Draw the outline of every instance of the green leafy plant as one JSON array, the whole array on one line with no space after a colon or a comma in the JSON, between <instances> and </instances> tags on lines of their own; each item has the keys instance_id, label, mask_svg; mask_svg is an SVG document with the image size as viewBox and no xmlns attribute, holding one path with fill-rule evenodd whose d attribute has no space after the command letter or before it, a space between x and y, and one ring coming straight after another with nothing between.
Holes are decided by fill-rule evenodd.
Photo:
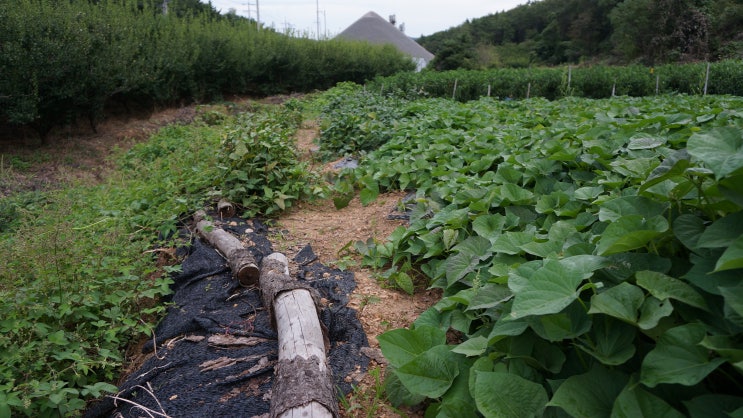
<instances>
[{"instance_id":1,"label":"green leafy plant","mask_svg":"<svg viewBox=\"0 0 743 418\"><path fill-rule=\"evenodd\" d=\"M323 188L319 186L314 175L309 172L307 164L298 162L296 147L292 137L299 120L297 116L298 110L286 109L265 108L254 113L242 114L227 133L220 147L218 166L220 173L217 186L224 197L239 204L244 208L246 216L253 216L257 214L270 215L289 207L300 198L323 193Z\"/></svg>"},{"instance_id":2,"label":"green leafy plant","mask_svg":"<svg viewBox=\"0 0 743 418\"><path fill-rule=\"evenodd\" d=\"M348 180L371 198L383 190L415 190L409 225L394 232L386 241L357 243L365 264L384 270L387 277L426 275L430 287L443 289L443 299L419 317L410 329L393 330L379 336L380 347L392 366L385 386L391 402L412 405L428 400L428 414L447 416L534 416L566 414L577 417L658 415L680 416L735 415L743 405L741 357L740 280L743 257L740 244L743 172L740 97L661 96L653 98L636 98L499 101L484 99L463 104L438 100L419 100L404 105L419 116L400 119L393 133L365 157Z\"/></svg>"}]
</instances>

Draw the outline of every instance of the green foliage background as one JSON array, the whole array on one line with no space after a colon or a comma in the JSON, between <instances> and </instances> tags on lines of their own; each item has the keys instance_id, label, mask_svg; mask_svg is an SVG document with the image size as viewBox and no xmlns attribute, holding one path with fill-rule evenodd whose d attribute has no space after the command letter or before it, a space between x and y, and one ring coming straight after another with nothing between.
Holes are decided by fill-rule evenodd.
<instances>
[{"instance_id":1,"label":"green foliage background","mask_svg":"<svg viewBox=\"0 0 743 418\"><path fill-rule=\"evenodd\" d=\"M260 95L308 91L327 88L340 81L362 82L375 76L414 68L412 61L390 46L373 46L363 43L335 40L321 42L287 36L266 28L258 28L253 21L232 17L222 17L215 13L179 11L163 15L158 7L134 0L68 1L42 0L0 0L0 123L31 125L44 137L52 126L87 117L93 124L102 117L105 106L112 101L133 107L217 99L230 94Z\"/></svg>"},{"instance_id":2,"label":"green foliage background","mask_svg":"<svg viewBox=\"0 0 743 418\"><path fill-rule=\"evenodd\" d=\"M523 67L603 62L626 65L633 64L656 65L730 59L739 59L743 51L743 43L739 35L743 26L743 4L737 0L541 0L527 2L510 10L475 18L448 30L421 37L418 41L436 56L432 64L437 70Z\"/></svg>"}]
</instances>

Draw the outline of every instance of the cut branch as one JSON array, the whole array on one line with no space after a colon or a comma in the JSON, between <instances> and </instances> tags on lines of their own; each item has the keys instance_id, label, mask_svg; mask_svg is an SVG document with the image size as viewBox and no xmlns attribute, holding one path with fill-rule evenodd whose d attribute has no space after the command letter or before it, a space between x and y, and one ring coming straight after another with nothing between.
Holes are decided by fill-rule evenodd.
<instances>
[{"instance_id":1,"label":"cut branch","mask_svg":"<svg viewBox=\"0 0 743 418\"><path fill-rule=\"evenodd\" d=\"M275 368L274 386L271 402L271 417L292 417L309 416L317 418L338 416L332 373L327 364L325 339L317 312L317 308L310 289L289 277L287 258L283 254L273 253L263 259L260 277L260 285L264 304L272 314L272 320L277 330L279 347L278 362Z\"/></svg>"},{"instance_id":2,"label":"cut branch","mask_svg":"<svg viewBox=\"0 0 743 418\"><path fill-rule=\"evenodd\" d=\"M257 266L253 255L243 246L242 242L231 234L217 227L211 222L205 219L206 215L203 211L199 211L193 216L196 223L196 230L199 236L219 251L227 260L230 268L234 275L243 286L252 286L258 283L260 272Z\"/></svg>"}]
</instances>

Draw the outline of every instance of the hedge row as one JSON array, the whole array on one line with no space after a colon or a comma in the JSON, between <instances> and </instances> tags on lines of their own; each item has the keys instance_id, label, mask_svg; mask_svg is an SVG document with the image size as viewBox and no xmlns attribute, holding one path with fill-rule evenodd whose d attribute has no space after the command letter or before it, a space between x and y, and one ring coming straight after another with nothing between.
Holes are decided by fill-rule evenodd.
<instances>
[{"instance_id":1,"label":"hedge row","mask_svg":"<svg viewBox=\"0 0 743 418\"><path fill-rule=\"evenodd\" d=\"M509 98L544 97L550 100L566 96L575 96L591 98L605 98L613 95L642 96L670 93L703 94L707 70L707 63L679 65L666 65L654 68L636 65L623 67L602 66L567 68L498 69L481 71L461 70L442 72L402 73L389 76L378 77L366 87L378 91L398 91L407 94L413 92L417 94L421 92L434 97L453 97L461 101L474 100L489 94L494 97ZM743 61L738 60L710 63L706 94L726 94L743 96Z\"/></svg>"},{"instance_id":2,"label":"hedge row","mask_svg":"<svg viewBox=\"0 0 743 418\"><path fill-rule=\"evenodd\" d=\"M240 18L216 18L212 15L188 16L165 15L135 0L102 0L95 2L84 0L0 0L0 124L31 125L43 136L53 125L88 116L93 123L102 116L104 105L112 99L138 103L170 103L186 100L211 100L229 94L268 94L308 91L327 88L341 81L363 82L374 77L414 68L411 61L391 47L374 47L362 43L342 41L319 41L289 37L265 28L257 28L255 22Z\"/></svg>"}]
</instances>

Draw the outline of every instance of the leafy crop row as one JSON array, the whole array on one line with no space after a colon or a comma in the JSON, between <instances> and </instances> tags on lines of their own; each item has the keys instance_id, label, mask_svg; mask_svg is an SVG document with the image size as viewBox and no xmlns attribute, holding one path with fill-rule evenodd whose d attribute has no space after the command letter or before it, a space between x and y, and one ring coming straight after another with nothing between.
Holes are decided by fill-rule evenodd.
<instances>
[{"instance_id":1,"label":"leafy crop row","mask_svg":"<svg viewBox=\"0 0 743 418\"><path fill-rule=\"evenodd\" d=\"M359 188L366 203L383 190L415 190L408 227L400 227L384 242L357 243L366 263L375 267L388 266L380 275L409 291L422 280L443 291L443 297L408 329L391 330L377 338L392 368L386 384L389 398L396 404L417 404L427 400L429 416L527 417L532 416L616 417L631 416L739 416L743 411L743 221L743 99L734 97L661 96L650 98L581 99L504 101L484 99L463 104L439 99L415 100L398 107L395 128L381 147L367 155L359 168L344 175ZM347 94L349 111L363 118L353 94Z\"/></svg>"},{"instance_id":2,"label":"leafy crop row","mask_svg":"<svg viewBox=\"0 0 743 418\"><path fill-rule=\"evenodd\" d=\"M510 98L543 97L551 100L568 96L592 98L607 98L613 95L648 96L672 93L703 94L706 75L706 63L679 65L665 65L653 68L636 65L623 67L602 66L569 68L498 69L478 71L462 70L439 72L430 71L419 74L402 73L377 78L366 86L372 91L403 92L407 94L414 92L422 93L430 97L454 97L461 101L475 100L487 96L489 89L491 97ZM711 63L710 67L707 94L722 94L743 95L743 63L740 59Z\"/></svg>"},{"instance_id":3,"label":"leafy crop row","mask_svg":"<svg viewBox=\"0 0 743 418\"><path fill-rule=\"evenodd\" d=\"M217 99L230 94L275 94L326 88L344 80L362 82L377 75L413 69L415 64L391 46L372 46L365 43L334 40L322 42L283 35L267 28L257 29L254 21L236 18L217 18L209 14L194 16L161 15L160 10L134 0L71 1L37 0L2 0L0 8L0 73L0 124L28 125L36 129L43 138L53 126L87 118L94 124L104 116L104 109L113 102L119 107L145 106Z\"/></svg>"}]
</instances>

